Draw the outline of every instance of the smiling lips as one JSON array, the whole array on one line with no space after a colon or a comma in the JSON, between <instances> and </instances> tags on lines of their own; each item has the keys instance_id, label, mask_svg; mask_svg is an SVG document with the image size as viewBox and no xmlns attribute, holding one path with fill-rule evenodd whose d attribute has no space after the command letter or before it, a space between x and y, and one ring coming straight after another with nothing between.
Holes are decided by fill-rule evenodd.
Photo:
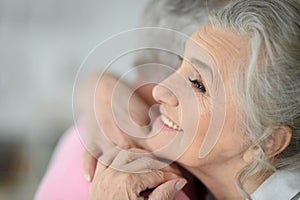
<instances>
[{"instance_id":1,"label":"smiling lips","mask_svg":"<svg viewBox=\"0 0 300 200\"><path fill-rule=\"evenodd\" d=\"M181 131L182 130L179 126L169 119L164 115L161 115L161 120L163 123L165 125L169 128L173 129L177 131Z\"/></svg>"}]
</instances>

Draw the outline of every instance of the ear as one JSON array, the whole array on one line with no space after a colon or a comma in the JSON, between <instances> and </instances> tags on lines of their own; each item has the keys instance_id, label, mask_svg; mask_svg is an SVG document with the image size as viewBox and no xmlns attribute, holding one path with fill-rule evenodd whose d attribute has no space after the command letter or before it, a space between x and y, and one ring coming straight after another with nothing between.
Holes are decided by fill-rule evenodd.
<instances>
[{"instance_id":1,"label":"ear","mask_svg":"<svg viewBox=\"0 0 300 200\"><path fill-rule=\"evenodd\" d=\"M267 138L265 142L265 147L266 155L270 158L275 156L276 155L277 155L286 149L290 143L292 136L292 129L288 126L280 126L279 128L275 129L274 133Z\"/></svg>"},{"instance_id":2,"label":"ear","mask_svg":"<svg viewBox=\"0 0 300 200\"><path fill-rule=\"evenodd\" d=\"M251 148L250 148L246 150L243 154L243 159L247 164L251 164L259 154L261 151L262 150L258 147L256 146Z\"/></svg>"}]
</instances>

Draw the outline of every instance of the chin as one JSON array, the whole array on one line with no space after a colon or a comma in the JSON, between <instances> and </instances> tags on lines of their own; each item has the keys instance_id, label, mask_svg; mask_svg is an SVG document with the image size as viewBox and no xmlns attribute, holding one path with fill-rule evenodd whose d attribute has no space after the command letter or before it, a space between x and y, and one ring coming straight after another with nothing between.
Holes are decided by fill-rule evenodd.
<instances>
[{"instance_id":1,"label":"chin","mask_svg":"<svg viewBox=\"0 0 300 200\"><path fill-rule=\"evenodd\" d=\"M162 146L155 144L148 144L147 146L147 150L151 152L156 156L162 159L167 160L171 162L175 162L179 159L181 159L181 157L184 153L184 149L182 148L178 148L181 146L177 144L174 144L175 141L174 140L172 145L172 143L165 145L160 145Z\"/></svg>"}]
</instances>

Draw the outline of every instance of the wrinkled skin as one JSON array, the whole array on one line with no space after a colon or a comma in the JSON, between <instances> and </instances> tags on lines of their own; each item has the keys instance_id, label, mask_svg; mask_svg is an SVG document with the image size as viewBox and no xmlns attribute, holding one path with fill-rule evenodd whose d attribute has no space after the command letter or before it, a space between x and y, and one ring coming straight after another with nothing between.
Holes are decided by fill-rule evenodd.
<instances>
[{"instance_id":1,"label":"wrinkled skin","mask_svg":"<svg viewBox=\"0 0 300 200\"><path fill-rule=\"evenodd\" d=\"M113 149L103 154L102 158L97 166L94 179L91 185L89 196L89 200L96 200L101 199L114 200L118 199L127 200L142 200L146 197L151 200L161 199L168 200L173 199L176 193L186 184L186 180L182 178L180 172L175 165L169 166L162 169L156 169L156 165L161 163L148 153L147 156L141 156L141 153L146 151L139 149L124 150L120 151L117 149ZM148 189L154 189L149 196L142 192Z\"/></svg>"}]
</instances>

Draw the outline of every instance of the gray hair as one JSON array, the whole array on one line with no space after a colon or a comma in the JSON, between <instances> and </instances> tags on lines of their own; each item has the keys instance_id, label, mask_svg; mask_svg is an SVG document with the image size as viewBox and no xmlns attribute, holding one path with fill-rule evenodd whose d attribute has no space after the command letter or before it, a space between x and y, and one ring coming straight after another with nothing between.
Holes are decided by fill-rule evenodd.
<instances>
[{"instance_id":1,"label":"gray hair","mask_svg":"<svg viewBox=\"0 0 300 200\"><path fill-rule=\"evenodd\" d=\"M253 142L253 147L258 147L262 150L260 155L256 161L242 171L239 178L240 185L250 176L259 174L270 170L283 169L291 169L300 168L300 22L300 2L296 0L238 0L232 2L219 12L214 13L211 17L211 23L216 27L235 32L242 35L246 35L250 37L250 48L252 53L248 67L242 66L238 67L240 71L244 69L244 73L238 75L239 78L235 84L240 108L242 114L241 118L246 132ZM281 153L273 158L272 160L268 159L264 152L266 139L281 126L289 126L292 130L292 139L288 147Z\"/></svg>"},{"instance_id":2,"label":"gray hair","mask_svg":"<svg viewBox=\"0 0 300 200\"><path fill-rule=\"evenodd\" d=\"M143 44L146 46L156 46L156 44L172 52L176 52L174 54L157 50L145 50L139 53L136 53L134 60L134 66L136 66L147 63L159 63L170 67L176 70L180 66L181 62L177 56L178 54L182 55L183 53L185 41L183 37L180 37L177 31L184 34L188 37L199 28L208 23L209 9L218 9L230 0L151 0L147 5L145 10L141 18L140 23L140 27L155 27L166 28L175 31L159 31L159 28L156 32L151 31L138 35L138 44ZM140 75L149 80L161 81L160 80L155 80L159 74L162 80L170 74L163 74L164 72L151 66L152 70L148 68L147 73L140 72ZM156 73L156 77L152 75Z\"/></svg>"}]
</instances>

